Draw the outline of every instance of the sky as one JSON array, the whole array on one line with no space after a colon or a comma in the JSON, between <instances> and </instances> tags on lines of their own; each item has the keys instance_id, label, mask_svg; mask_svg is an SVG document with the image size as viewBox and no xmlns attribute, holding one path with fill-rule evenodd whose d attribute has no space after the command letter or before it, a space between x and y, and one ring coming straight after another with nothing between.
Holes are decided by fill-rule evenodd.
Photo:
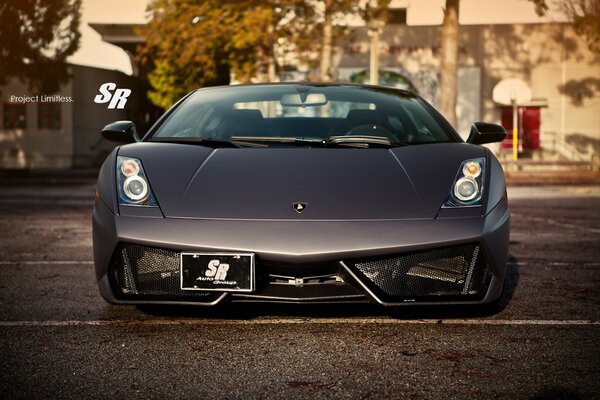
<instances>
[{"instance_id":1,"label":"sky","mask_svg":"<svg viewBox=\"0 0 600 400\"><path fill-rule=\"evenodd\" d=\"M145 12L148 0L83 0L82 5L81 41L79 50L69 58L69 62L79 64L118 70L131 75L131 67L128 56L119 48L102 41L99 34L89 27L88 23L142 23L146 21ZM539 22L565 22L565 16L553 9L545 16L541 18L536 15L533 4L527 0L460 0L459 22L464 25L475 24L534 23ZM407 25L438 25L442 22L445 0L392 0L391 7L407 7Z\"/></svg>"}]
</instances>

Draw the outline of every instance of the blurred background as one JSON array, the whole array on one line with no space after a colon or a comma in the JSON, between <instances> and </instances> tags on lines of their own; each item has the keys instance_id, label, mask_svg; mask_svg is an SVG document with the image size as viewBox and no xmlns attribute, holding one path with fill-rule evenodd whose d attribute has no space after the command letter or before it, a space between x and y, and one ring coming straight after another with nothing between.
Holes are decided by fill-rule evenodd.
<instances>
[{"instance_id":1,"label":"blurred background","mask_svg":"<svg viewBox=\"0 0 600 400\"><path fill-rule=\"evenodd\" d=\"M188 92L199 87L256 82L302 81L369 83L414 90L439 109L465 139L474 121L498 122L512 133L515 110L518 141L514 158L512 134L503 143L490 146L503 163L509 176L524 172L543 174L535 179L578 180L598 183L598 156L600 152L600 0L245 0L235 1L187 0L5 0L0 7L0 171L95 170L114 145L101 140L99 130L113 120L134 120L140 132L145 132L161 113ZM101 85L107 81L132 90L124 109L107 109L107 104L93 103Z\"/></svg>"}]
</instances>

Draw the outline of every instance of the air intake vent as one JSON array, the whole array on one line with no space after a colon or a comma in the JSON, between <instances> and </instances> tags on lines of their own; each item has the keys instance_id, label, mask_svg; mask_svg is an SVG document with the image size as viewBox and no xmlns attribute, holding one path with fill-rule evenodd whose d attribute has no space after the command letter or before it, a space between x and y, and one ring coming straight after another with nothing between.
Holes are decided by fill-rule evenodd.
<instances>
[{"instance_id":1,"label":"air intake vent","mask_svg":"<svg viewBox=\"0 0 600 400\"><path fill-rule=\"evenodd\" d=\"M111 272L112 284L124 295L139 295L151 297L199 297L211 301L218 296L214 293L186 291L180 290L180 252L174 250L157 248L135 244L121 243L115 251L111 264Z\"/></svg>"},{"instance_id":2,"label":"air intake vent","mask_svg":"<svg viewBox=\"0 0 600 400\"><path fill-rule=\"evenodd\" d=\"M356 261L350 264L363 275L365 283L374 288L383 297L400 300L404 299L425 298L458 297L481 298L485 295L491 276L478 244L465 245L442 248L405 254L390 258L362 261Z\"/></svg>"}]
</instances>

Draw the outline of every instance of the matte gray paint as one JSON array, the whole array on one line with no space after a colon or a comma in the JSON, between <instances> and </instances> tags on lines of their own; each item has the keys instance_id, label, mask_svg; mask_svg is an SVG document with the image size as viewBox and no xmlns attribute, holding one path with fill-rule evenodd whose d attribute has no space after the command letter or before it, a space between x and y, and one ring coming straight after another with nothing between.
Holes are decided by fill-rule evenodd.
<instances>
[{"instance_id":1,"label":"matte gray paint","mask_svg":"<svg viewBox=\"0 0 600 400\"><path fill-rule=\"evenodd\" d=\"M389 151L382 149L298 149L217 149L188 184L177 201L169 201L161 203L166 217L204 218L283 219L293 217L300 219L341 219L352 217L357 219L416 218L432 218L436 210L424 210L420 205L407 177ZM295 216L291 205L295 202L307 202L307 208L300 214Z\"/></svg>"},{"instance_id":2,"label":"matte gray paint","mask_svg":"<svg viewBox=\"0 0 600 400\"><path fill-rule=\"evenodd\" d=\"M506 187L504 174L502 166L493 154L487 149L488 156L487 159L490 170L489 173L489 181L487 187L488 192L487 199L487 212L489 212L506 197Z\"/></svg>"},{"instance_id":3,"label":"matte gray paint","mask_svg":"<svg viewBox=\"0 0 600 400\"><path fill-rule=\"evenodd\" d=\"M115 148L107 157L100 169L97 181L97 191L101 200L113 213L117 213L117 209L116 178L116 173L115 169L116 165L116 159L118 148Z\"/></svg>"},{"instance_id":4,"label":"matte gray paint","mask_svg":"<svg viewBox=\"0 0 600 400\"><path fill-rule=\"evenodd\" d=\"M103 203L97 203L94 212L94 253L97 279L101 280L106 275L110 258L118 241L125 241L176 249L206 251L253 251L260 260L296 263L301 271L303 263L346 259L378 255L383 255L434 247L481 241L488 255L491 269L501 284L505 272L508 247L508 227L509 215L506 201L502 201L486 218L479 217L429 220L318 221L296 220L272 221L152 218L114 216ZM117 298L104 287L102 295L111 301L117 302Z\"/></svg>"},{"instance_id":5,"label":"matte gray paint","mask_svg":"<svg viewBox=\"0 0 600 400\"><path fill-rule=\"evenodd\" d=\"M118 217L107 206L103 201L96 201L92 216L92 222L93 250L96 278L99 280L106 275L111 257L119 240L116 230L115 222Z\"/></svg>"},{"instance_id":6,"label":"matte gray paint","mask_svg":"<svg viewBox=\"0 0 600 400\"><path fill-rule=\"evenodd\" d=\"M300 219L399 219L434 218L451 187L461 162L468 158L485 156L483 147L466 144L448 143L410 146L391 149L288 148L274 149L265 148L209 149L201 146L158 143L139 143L121 147L118 155L140 158L160 207L166 217L189 218L279 219L292 217ZM308 208L301 214L293 213L292 202L308 202Z\"/></svg>"},{"instance_id":7,"label":"matte gray paint","mask_svg":"<svg viewBox=\"0 0 600 400\"><path fill-rule=\"evenodd\" d=\"M492 262L489 267L495 275L503 280L506 269L506 265L508 258L508 251L510 220L510 213L508 207L508 202L504 198L484 219L485 223L483 228L484 238L481 242L487 255Z\"/></svg>"},{"instance_id":8,"label":"matte gray paint","mask_svg":"<svg viewBox=\"0 0 600 400\"><path fill-rule=\"evenodd\" d=\"M450 190L462 162L467 159L485 157L484 147L462 143L440 143L433 144L410 146L396 148L392 150L404 167L411 179L418 193L421 206L424 210L433 210L437 213Z\"/></svg>"},{"instance_id":9,"label":"matte gray paint","mask_svg":"<svg viewBox=\"0 0 600 400\"><path fill-rule=\"evenodd\" d=\"M141 159L152 189L165 215L178 218L146 218L147 211L130 207L120 215L116 214L115 173L115 152L109 156L99 175L98 185L101 201L96 202L93 217L94 260L101 293L109 301L123 303L146 303L146 301L122 301L115 298L105 280L110 258L119 240L178 249L252 251L262 260L295 263L301 270L303 263L393 254L400 252L478 241L482 243L495 276L484 302L494 300L499 295L506 266L509 218L501 166L490 157L489 214L481 218L481 206L475 217L461 210L450 210L441 218L435 218L463 160L487 155L482 147L466 144L434 144L387 149L292 148L278 149L211 149L200 146L157 143L139 143L120 147L119 154ZM306 201L310 207L300 215L291 208L293 201Z\"/></svg>"}]
</instances>

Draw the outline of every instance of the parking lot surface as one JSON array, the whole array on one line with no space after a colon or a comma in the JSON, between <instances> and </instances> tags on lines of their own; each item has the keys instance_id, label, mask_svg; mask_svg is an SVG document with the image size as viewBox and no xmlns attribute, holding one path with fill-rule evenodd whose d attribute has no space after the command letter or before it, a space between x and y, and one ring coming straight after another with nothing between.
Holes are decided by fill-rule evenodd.
<instances>
[{"instance_id":1,"label":"parking lot surface","mask_svg":"<svg viewBox=\"0 0 600 400\"><path fill-rule=\"evenodd\" d=\"M569 399L600 398L600 186L516 187L508 189L512 216L508 275L502 301L497 309L448 308L384 309L369 305L321 306L238 304L212 309L176 307L142 308L108 305L100 298L94 279L91 244L91 214L95 183L47 184L0 184L0 392L3 398L354 398L367 399L392 398L480 398Z\"/></svg>"}]
</instances>

